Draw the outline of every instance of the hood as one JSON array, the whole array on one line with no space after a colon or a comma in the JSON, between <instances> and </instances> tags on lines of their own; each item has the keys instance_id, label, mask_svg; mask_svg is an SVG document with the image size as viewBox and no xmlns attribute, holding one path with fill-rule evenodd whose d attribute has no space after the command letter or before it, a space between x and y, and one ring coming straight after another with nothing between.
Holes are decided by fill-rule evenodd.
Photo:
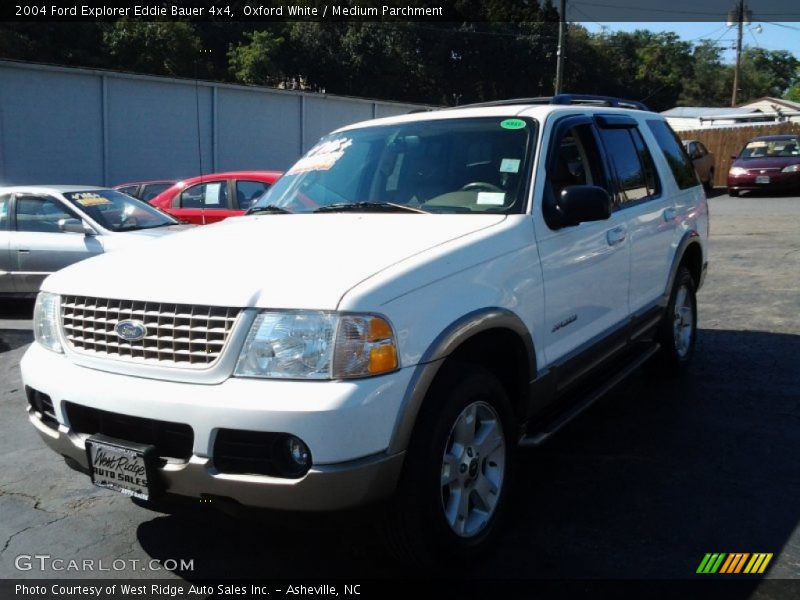
<instances>
[{"instance_id":1,"label":"hood","mask_svg":"<svg viewBox=\"0 0 800 600\"><path fill-rule=\"evenodd\" d=\"M157 239L170 234L191 229L193 225L180 224L176 225L131 231L113 232L100 236L105 251L117 250L139 245L142 241Z\"/></svg>"},{"instance_id":2,"label":"hood","mask_svg":"<svg viewBox=\"0 0 800 600\"><path fill-rule=\"evenodd\" d=\"M737 159L732 166L748 169L781 169L789 165L800 163L800 157L793 156L791 157L772 157L764 158L742 159Z\"/></svg>"},{"instance_id":3,"label":"hood","mask_svg":"<svg viewBox=\"0 0 800 600\"><path fill-rule=\"evenodd\" d=\"M473 214L465 215L337 213L333 214L271 215L231 218L219 223L160 238L149 243L82 261L50 276L41 288L56 293L165 302L244 307L335 309L344 293L371 276L408 258L444 243L501 223L506 216Z\"/></svg>"}]
</instances>

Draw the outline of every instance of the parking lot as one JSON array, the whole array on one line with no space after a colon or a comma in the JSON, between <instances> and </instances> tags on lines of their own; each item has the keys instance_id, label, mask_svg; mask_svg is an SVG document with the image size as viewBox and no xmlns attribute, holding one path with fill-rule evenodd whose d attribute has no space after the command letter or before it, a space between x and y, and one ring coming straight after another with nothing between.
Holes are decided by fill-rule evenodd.
<instances>
[{"instance_id":1,"label":"parking lot","mask_svg":"<svg viewBox=\"0 0 800 600\"><path fill-rule=\"evenodd\" d=\"M544 447L522 453L513 512L498 549L476 565L473 573L481 577L518 578L629 578L664 579L692 577L705 552L774 552L767 578L800 578L800 375L800 197L717 197L711 199L712 230L709 273L699 297L700 326L696 359L690 374L681 380L655 383L640 372L603 398ZM381 547L365 519L356 516L339 519L313 518L296 526L235 520L199 503L178 514L154 513L115 493L96 488L45 447L27 420L18 363L31 339L30 303L4 303L0 307L0 578L39 577L93 577L93 573L16 569L16 556L45 553L67 559L139 560L138 567L95 574L102 577L139 578L346 577L405 576ZM173 573L141 569L152 559L193 560L193 569Z\"/></svg>"}]
</instances>

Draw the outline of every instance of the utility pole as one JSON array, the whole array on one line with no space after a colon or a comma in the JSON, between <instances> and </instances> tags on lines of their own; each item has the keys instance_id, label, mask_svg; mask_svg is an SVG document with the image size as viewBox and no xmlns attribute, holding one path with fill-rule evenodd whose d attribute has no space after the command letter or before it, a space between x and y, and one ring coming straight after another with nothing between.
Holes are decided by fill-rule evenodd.
<instances>
[{"instance_id":1,"label":"utility pole","mask_svg":"<svg viewBox=\"0 0 800 600\"><path fill-rule=\"evenodd\" d=\"M565 48L566 24L566 0L560 0L560 12L558 40L556 74L555 87L555 94L557 95L562 93Z\"/></svg>"},{"instance_id":2,"label":"utility pole","mask_svg":"<svg viewBox=\"0 0 800 600\"><path fill-rule=\"evenodd\" d=\"M737 100L739 84L741 63L741 57L743 34L743 30L745 15L744 0L739 0L738 4L735 10L736 14L737 36L736 55L736 59L731 104L732 108L737 105Z\"/></svg>"}]
</instances>

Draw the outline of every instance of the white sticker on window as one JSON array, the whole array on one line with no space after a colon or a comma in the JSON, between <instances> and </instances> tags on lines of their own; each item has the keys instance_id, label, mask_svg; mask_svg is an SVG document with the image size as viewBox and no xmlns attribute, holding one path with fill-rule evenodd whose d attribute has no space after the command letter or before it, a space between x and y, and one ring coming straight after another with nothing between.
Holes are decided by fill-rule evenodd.
<instances>
[{"instance_id":1,"label":"white sticker on window","mask_svg":"<svg viewBox=\"0 0 800 600\"><path fill-rule=\"evenodd\" d=\"M479 205L493 205L500 206L504 204L506 194L502 192L478 192L476 203Z\"/></svg>"},{"instance_id":2,"label":"white sticker on window","mask_svg":"<svg viewBox=\"0 0 800 600\"><path fill-rule=\"evenodd\" d=\"M220 205L220 194L222 183L210 183L206 185L204 200L204 205Z\"/></svg>"},{"instance_id":3,"label":"white sticker on window","mask_svg":"<svg viewBox=\"0 0 800 600\"><path fill-rule=\"evenodd\" d=\"M501 161L500 172L505 173L517 173L519 170L521 161L519 159L505 158Z\"/></svg>"}]
</instances>

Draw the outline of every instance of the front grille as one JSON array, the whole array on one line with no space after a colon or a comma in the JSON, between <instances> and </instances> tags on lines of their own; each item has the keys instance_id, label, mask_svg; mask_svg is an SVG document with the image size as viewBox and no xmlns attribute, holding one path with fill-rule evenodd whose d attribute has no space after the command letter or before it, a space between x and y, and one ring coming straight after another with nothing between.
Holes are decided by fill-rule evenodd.
<instances>
[{"instance_id":1,"label":"front grille","mask_svg":"<svg viewBox=\"0 0 800 600\"><path fill-rule=\"evenodd\" d=\"M240 310L236 308L109 299L66 295L61 297L61 315L64 334L71 348L84 354L130 361L170 366L201 368L213 363L221 354ZM114 330L118 322L129 319L141 322L146 329L144 338L134 341L123 340Z\"/></svg>"},{"instance_id":2,"label":"front grille","mask_svg":"<svg viewBox=\"0 0 800 600\"><path fill-rule=\"evenodd\" d=\"M191 457L193 445L193 431L190 425L125 415L87 407L69 402L64 402L64 408L70 427L74 432L91 435L102 434L121 440L155 446L159 457L187 460Z\"/></svg>"}]
</instances>

